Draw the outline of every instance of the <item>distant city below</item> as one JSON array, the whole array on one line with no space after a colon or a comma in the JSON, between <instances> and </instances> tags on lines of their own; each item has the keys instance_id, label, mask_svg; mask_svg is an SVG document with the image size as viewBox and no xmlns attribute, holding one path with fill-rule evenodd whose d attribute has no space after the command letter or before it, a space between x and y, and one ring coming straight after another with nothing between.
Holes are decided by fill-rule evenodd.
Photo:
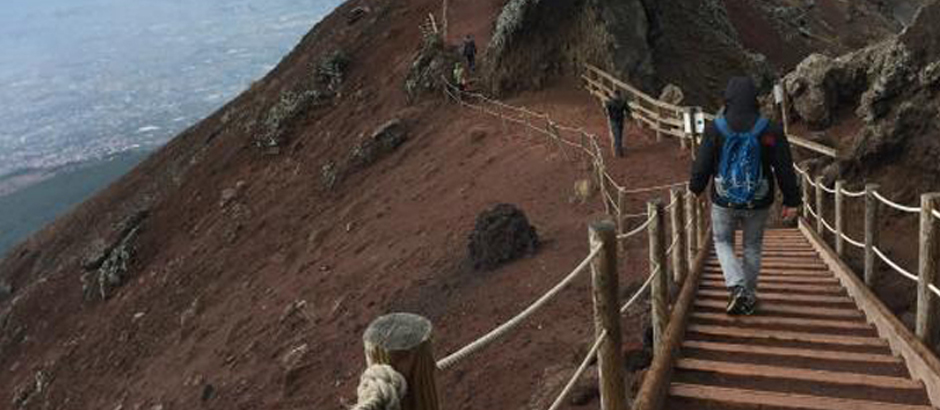
<instances>
[{"instance_id":1,"label":"distant city below","mask_svg":"<svg viewBox=\"0 0 940 410\"><path fill-rule=\"evenodd\" d=\"M270 0L263 2L248 0L7 0L0 15L0 170L0 257L17 243L123 175L155 149L226 103L270 71L322 17L338 5L341 0Z\"/></svg>"},{"instance_id":2,"label":"distant city below","mask_svg":"<svg viewBox=\"0 0 940 410\"><path fill-rule=\"evenodd\" d=\"M1 181L17 174L20 181L30 181L28 174L106 157L130 150L152 150L225 103L272 69L312 26L341 1L337 0L272 0L261 3L249 0L210 1L84 0L7 0L0 15L0 131L0 195L5 194Z\"/></svg>"}]
</instances>

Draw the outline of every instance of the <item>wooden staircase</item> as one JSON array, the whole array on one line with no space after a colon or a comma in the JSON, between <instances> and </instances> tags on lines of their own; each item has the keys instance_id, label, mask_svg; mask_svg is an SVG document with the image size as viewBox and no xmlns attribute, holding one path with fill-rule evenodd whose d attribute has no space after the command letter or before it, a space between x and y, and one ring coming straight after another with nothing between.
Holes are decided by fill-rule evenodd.
<instances>
[{"instance_id":1,"label":"wooden staircase","mask_svg":"<svg viewBox=\"0 0 940 410\"><path fill-rule=\"evenodd\" d=\"M704 261L693 300L686 311L684 336L677 341L670 377L665 380L663 409L747 409L890 410L927 410L933 408L923 382L912 378L904 359L893 354L889 340L883 338L831 268L806 236L797 229L768 230L765 238L763 264L758 286L759 308L754 316L727 316L724 311L728 295L714 250Z\"/></svg>"}]
</instances>

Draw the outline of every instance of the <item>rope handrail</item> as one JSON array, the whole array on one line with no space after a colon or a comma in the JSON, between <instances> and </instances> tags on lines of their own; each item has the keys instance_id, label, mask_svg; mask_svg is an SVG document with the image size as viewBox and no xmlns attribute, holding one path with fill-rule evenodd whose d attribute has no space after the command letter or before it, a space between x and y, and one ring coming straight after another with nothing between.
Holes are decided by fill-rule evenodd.
<instances>
[{"instance_id":1,"label":"rope handrail","mask_svg":"<svg viewBox=\"0 0 940 410\"><path fill-rule=\"evenodd\" d=\"M933 210L932 213L933 216L939 220L940 220L940 211L936 210Z\"/></svg>"},{"instance_id":2,"label":"rope handrail","mask_svg":"<svg viewBox=\"0 0 940 410\"><path fill-rule=\"evenodd\" d=\"M842 239L849 243L850 244L858 248L864 249L865 248L865 244L854 240L844 233L841 234Z\"/></svg>"},{"instance_id":3,"label":"rope handrail","mask_svg":"<svg viewBox=\"0 0 940 410\"><path fill-rule=\"evenodd\" d=\"M811 205L807 203L808 204L805 204L807 211L815 218L819 218L818 214L815 211Z\"/></svg>"},{"instance_id":4,"label":"rope handrail","mask_svg":"<svg viewBox=\"0 0 940 410\"><path fill-rule=\"evenodd\" d=\"M637 214L624 214L620 216L623 219L628 219L645 218L649 216L649 214L647 213L639 213Z\"/></svg>"},{"instance_id":5,"label":"rope handrail","mask_svg":"<svg viewBox=\"0 0 940 410\"><path fill-rule=\"evenodd\" d=\"M629 238L642 232L647 229L649 225L653 222L653 218L649 217L645 222L633 230L627 233L616 236L618 240L623 240Z\"/></svg>"},{"instance_id":6,"label":"rope handrail","mask_svg":"<svg viewBox=\"0 0 940 410\"><path fill-rule=\"evenodd\" d=\"M831 194L835 194L836 192L835 188L831 188L831 189L825 186L826 185L821 183L819 186L821 190Z\"/></svg>"},{"instance_id":7,"label":"rope handrail","mask_svg":"<svg viewBox=\"0 0 940 410\"><path fill-rule=\"evenodd\" d=\"M597 338L589 351L585 356L581 363L567 383L560 394L556 398L548 410L557 410L570 394L574 386L590 365L598 351L601 343L607 338L607 333L605 329ZM620 309L620 313L624 314L630 306L642 296L650 287L653 279L659 274L660 270L658 269L650 274L645 282Z\"/></svg>"},{"instance_id":8,"label":"rope handrail","mask_svg":"<svg viewBox=\"0 0 940 410\"><path fill-rule=\"evenodd\" d=\"M400 403L406 394L408 387L405 377L390 366L374 364L366 369L360 377L360 383L357 389L357 403L350 408L350 410L368 410L397 409L401 407Z\"/></svg>"},{"instance_id":9,"label":"rope handrail","mask_svg":"<svg viewBox=\"0 0 940 410\"><path fill-rule=\"evenodd\" d=\"M605 329L597 338L591 348L582 361L559 395L558 395L549 408L549 410L556 410L561 407L565 400L570 394L577 382L588 368L594 357L597 353L601 344L607 337L607 333Z\"/></svg>"},{"instance_id":10,"label":"rope handrail","mask_svg":"<svg viewBox=\"0 0 940 410\"><path fill-rule=\"evenodd\" d=\"M903 276L913 281L918 281L918 277L915 275L904 269L891 260L877 247L873 247L874 253L883 261Z\"/></svg>"},{"instance_id":11,"label":"rope handrail","mask_svg":"<svg viewBox=\"0 0 940 410\"><path fill-rule=\"evenodd\" d=\"M913 213L917 213L921 212L921 207L911 207L899 204L883 196L878 192L874 191L873 195L883 203L897 210L904 212Z\"/></svg>"},{"instance_id":12,"label":"rope handrail","mask_svg":"<svg viewBox=\"0 0 940 410\"><path fill-rule=\"evenodd\" d=\"M442 370L449 368L457 362L478 351L495 341L506 334L533 314L550 301L562 290L577 278L580 274L586 270L590 263L598 254L603 247L599 246L592 250L584 260L568 275L524 310L512 318L483 336L437 362L437 367Z\"/></svg>"},{"instance_id":13,"label":"rope handrail","mask_svg":"<svg viewBox=\"0 0 940 410\"><path fill-rule=\"evenodd\" d=\"M675 183L651 187L632 189L628 190L624 189L622 192L626 195L642 193L659 191L674 188L674 187L687 186L689 182L679 182Z\"/></svg>"},{"instance_id":14,"label":"rope handrail","mask_svg":"<svg viewBox=\"0 0 940 410\"><path fill-rule=\"evenodd\" d=\"M608 191L604 190L604 195L608 201L609 201L611 206L616 212L616 214L620 214L621 211L619 207L614 199L610 194Z\"/></svg>"},{"instance_id":15,"label":"rope handrail","mask_svg":"<svg viewBox=\"0 0 940 410\"><path fill-rule=\"evenodd\" d=\"M825 228L834 234L837 234L837 230L826 221L824 217L820 219Z\"/></svg>"},{"instance_id":16,"label":"rope handrail","mask_svg":"<svg viewBox=\"0 0 940 410\"><path fill-rule=\"evenodd\" d=\"M841 194L847 197L854 198L862 197L866 195L866 191L861 191L855 192L843 189Z\"/></svg>"},{"instance_id":17,"label":"rope handrail","mask_svg":"<svg viewBox=\"0 0 940 410\"><path fill-rule=\"evenodd\" d=\"M666 249L665 255L670 256L671 256L675 249L678 243L679 238L677 237L676 236L670 246Z\"/></svg>"},{"instance_id":18,"label":"rope handrail","mask_svg":"<svg viewBox=\"0 0 940 410\"><path fill-rule=\"evenodd\" d=\"M938 297L940 297L940 288L933 284L928 284L928 289L932 292Z\"/></svg>"}]
</instances>

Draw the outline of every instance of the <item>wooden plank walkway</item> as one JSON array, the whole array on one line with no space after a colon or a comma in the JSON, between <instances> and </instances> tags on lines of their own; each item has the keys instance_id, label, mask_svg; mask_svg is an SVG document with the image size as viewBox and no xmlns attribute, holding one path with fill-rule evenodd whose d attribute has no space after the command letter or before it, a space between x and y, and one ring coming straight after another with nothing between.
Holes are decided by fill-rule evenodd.
<instances>
[{"instance_id":1,"label":"wooden plank walkway","mask_svg":"<svg viewBox=\"0 0 940 410\"><path fill-rule=\"evenodd\" d=\"M912 377L903 358L892 352L892 343L880 334L867 315L807 237L798 229L768 230L765 241L766 254L758 287L759 307L753 316L728 316L724 311L728 296L717 259L713 252L702 261L694 298L685 317L684 336L677 343L669 374L660 390L665 397L662 409L764 409L927 410L932 409L925 383Z\"/></svg>"}]
</instances>

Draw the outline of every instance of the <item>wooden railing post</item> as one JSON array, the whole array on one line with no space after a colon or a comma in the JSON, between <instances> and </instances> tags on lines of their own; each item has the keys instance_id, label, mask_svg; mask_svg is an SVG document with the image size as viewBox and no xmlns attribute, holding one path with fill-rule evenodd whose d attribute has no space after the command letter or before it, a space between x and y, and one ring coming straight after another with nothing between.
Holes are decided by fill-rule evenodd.
<instances>
[{"instance_id":1,"label":"wooden railing post","mask_svg":"<svg viewBox=\"0 0 940 410\"><path fill-rule=\"evenodd\" d=\"M687 258L689 263L689 272L693 269L692 265L699 249L698 218L698 209L695 204L697 198L691 191L687 190L686 209L687 216L690 221L687 235L688 241L688 254Z\"/></svg>"},{"instance_id":2,"label":"wooden railing post","mask_svg":"<svg viewBox=\"0 0 940 410\"><path fill-rule=\"evenodd\" d=\"M824 241L825 239L825 227L823 223L824 215L823 205L824 201L823 180L822 176L817 176L815 193L816 211L817 216L816 225L817 232Z\"/></svg>"},{"instance_id":3,"label":"wooden railing post","mask_svg":"<svg viewBox=\"0 0 940 410\"><path fill-rule=\"evenodd\" d=\"M837 254L841 257L844 257L844 212L843 205L844 197L843 193L844 187L844 180L838 180L835 185L835 194L834 198L835 206L836 250Z\"/></svg>"},{"instance_id":4,"label":"wooden railing post","mask_svg":"<svg viewBox=\"0 0 940 410\"><path fill-rule=\"evenodd\" d=\"M363 335L364 346L367 365L380 364L390 365L407 380L407 392L401 403L401 410L439 410L439 402L435 378L436 366L432 349L432 324L426 319L417 315L405 313L396 313L380 317L371 323Z\"/></svg>"},{"instance_id":5,"label":"wooden railing post","mask_svg":"<svg viewBox=\"0 0 940 410\"><path fill-rule=\"evenodd\" d=\"M929 285L940 286L940 275L937 270L940 265L940 231L937 227L938 223L932 213L940 208L940 194L935 193L921 195L920 236L919 263L916 334L927 346L934 347L940 340L940 300L932 294Z\"/></svg>"},{"instance_id":6,"label":"wooden railing post","mask_svg":"<svg viewBox=\"0 0 940 410\"><path fill-rule=\"evenodd\" d=\"M606 339L601 342L597 354L601 403L601 410L625 410L625 392L619 307L619 286L617 270L617 250L616 225L608 218L589 225L589 238L591 249L601 247L600 253L591 261L592 273L595 328L595 337L599 337L606 332Z\"/></svg>"},{"instance_id":7,"label":"wooden railing post","mask_svg":"<svg viewBox=\"0 0 940 410\"><path fill-rule=\"evenodd\" d=\"M866 184L865 189L865 244L864 267L864 280L866 285L870 288L874 287L877 280L876 257L874 249L878 244L878 226L879 202L874 194L880 187L876 184Z\"/></svg>"},{"instance_id":8,"label":"wooden railing post","mask_svg":"<svg viewBox=\"0 0 940 410\"><path fill-rule=\"evenodd\" d=\"M654 275L651 285L651 308L654 354L661 344L668 321L668 280L665 253L665 228L664 207L661 201L657 199L648 203L648 213L652 221L648 228L649 238L650 273Z\"/></svg>"},{"instance_id":9,"label":"wooden railing post","mask_svg":"<svg viewBox=\"0 0 940 410\"><path fill-rule=\"evenodd\" d=\"M809 210L810 204L809 199L809 194L810 180L807 174L801 174L801 186L802 194L803 210L802 208L803 219L809 222L810 215Z\"/></svg>"},{"instance_id":10,"label":"wooden railing post","mask_svg":"<svg viewBox=\"0 0 940 410\"><path fill-rule=\"evenodd\" d=\"M705 200L697 197L694 202L696 203L698 218L698 225L697 232L698 238L697 240L701 249L707 242L707 224L711 217ZM707 193L702 195L708 195Z\"/></svg>"},{"instance_id":11,"label":"wooden railing post","mask_svg":"<svg viewBox=\"0 0 940 410\"><path fill-rule=\"evenodd\" d=\"M677 243L672 253L673 279L680 289L688 272L687 245L685 209L686 209L683 192L682 188L676 187L671 190L671 198L676 204L672 209L670 213L672 228L672 236Z\"/></svg>"},{"instance_id":12,"label":"wooden railing post","mask_svg":"<svg viewBox=\"0 0 940 410\"><path fill-rule=\"evenodd\" d=\"M617 187L617 218L616 223L618 236L624 234L624 229L625 223L623 213L624 215L624 198L625 196L623 188ZM617 240L619 254L623 254L625 251L625 246L624 241Z\"/></svg>"}]
</instances>

